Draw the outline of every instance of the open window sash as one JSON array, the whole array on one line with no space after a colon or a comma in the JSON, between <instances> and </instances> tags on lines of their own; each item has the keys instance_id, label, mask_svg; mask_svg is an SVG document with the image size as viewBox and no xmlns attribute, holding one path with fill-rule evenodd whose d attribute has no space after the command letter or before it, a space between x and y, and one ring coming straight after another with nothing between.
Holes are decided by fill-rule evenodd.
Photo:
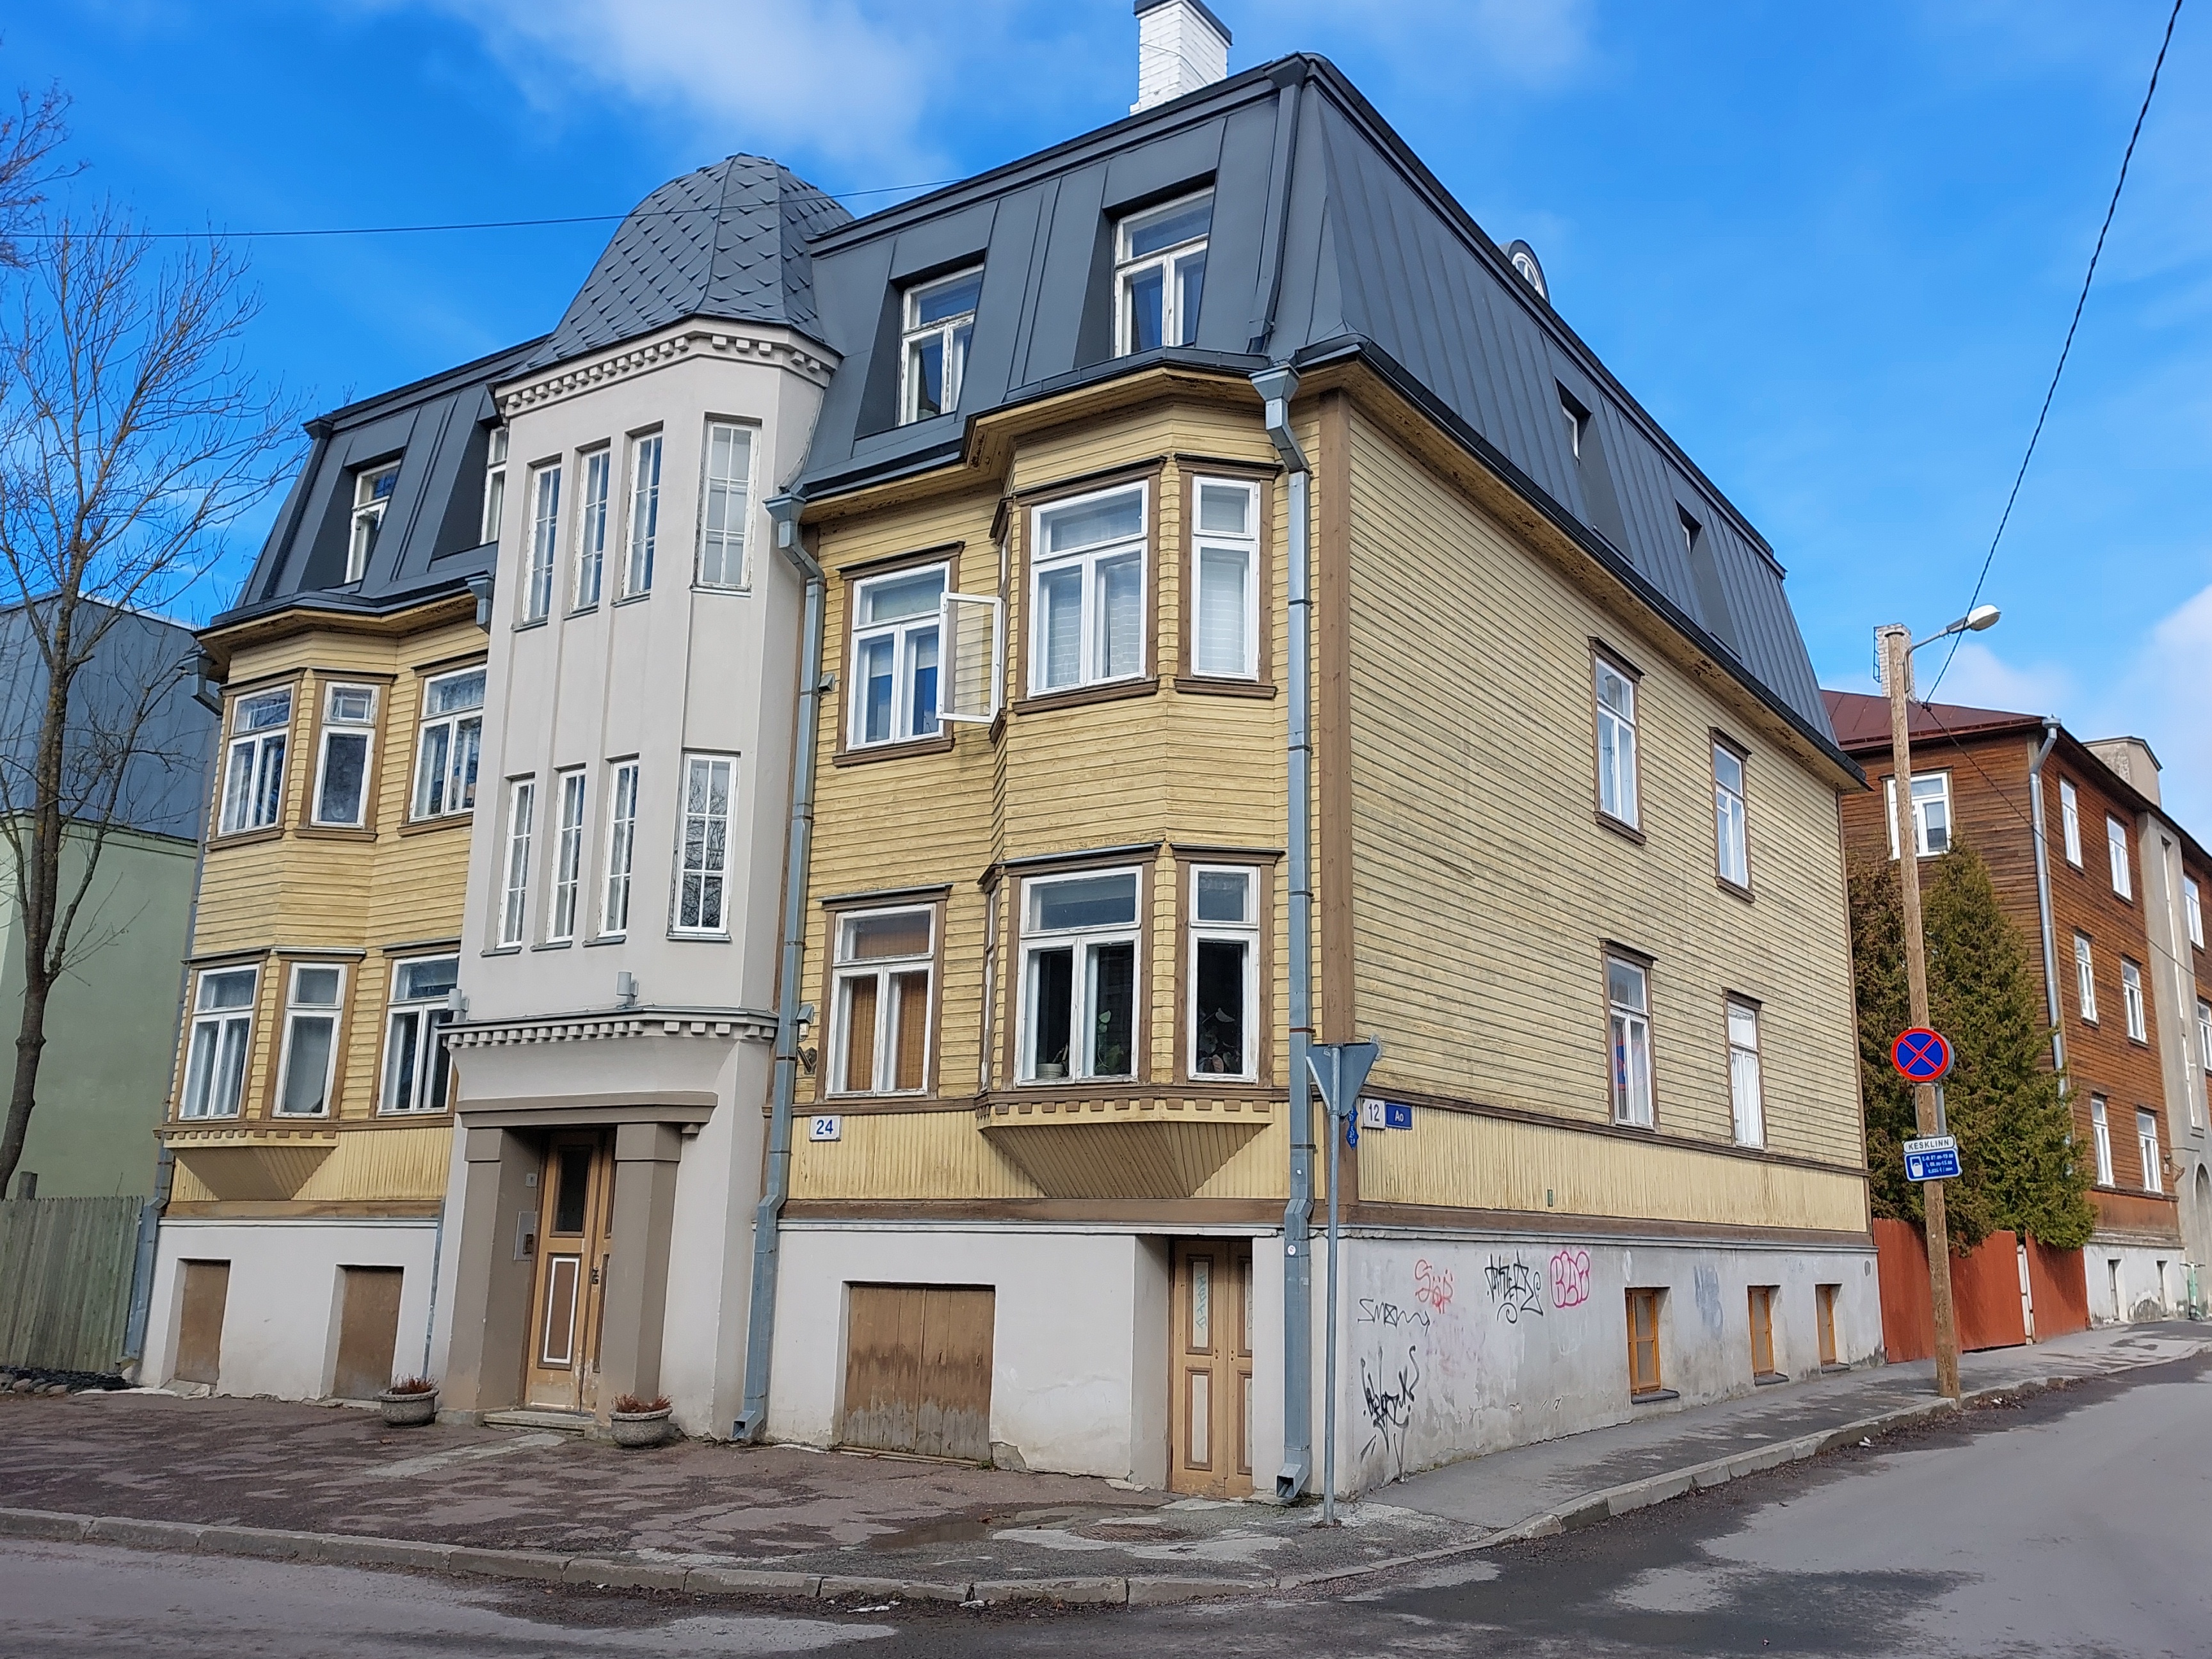
<instances>
[{"instance_id":1,"label":"open window sash","mask_svg":"<svg viewBox=\"0 0 2212 1659\"><path fill-rule=\"evenodd\" d=\"M998 597L946 591L940 599L940 635L946 660L941 680L939 720L988 725L998 714L1003 697L1002 602Z\"/></svg>"}]
</instances>

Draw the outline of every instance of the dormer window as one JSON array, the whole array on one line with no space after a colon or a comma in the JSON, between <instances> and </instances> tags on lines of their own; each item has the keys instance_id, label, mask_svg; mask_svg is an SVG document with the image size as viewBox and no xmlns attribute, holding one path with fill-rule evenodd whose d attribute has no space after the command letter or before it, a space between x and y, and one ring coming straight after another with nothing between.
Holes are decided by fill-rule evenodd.
<instances>
[{"instance_id":1,"label":"dormer window","mask_svg":"<svg viewBox=\"0 0 2212 1659\"><path fill-rule=\"evenodd\" d=\"M489 433L480 541L485 544L495 543L500 538L503 513L509 433L505 425L493 428Z\"/></svg>"},{"instance_id":2,"label":"dormer window","mask_svg":"<svg viewBox=\"0 0 2212 1659\"><path fill-rule=\"evenodd\" d=\"M908 423L953 410L957 408L980 294L983 271L977 268L909 289L905 295L901 422Z\"/></svg>"},{"instance_id":3,"label":"dormer window","mask_svg":"<svg viewBox=\"0 0 2212 1659\"><path fill-rule=\"evenodd\" d=\"M357 472L345 581L351 583L363 579L399 470L397 463Z\"/></svg>"},{"instance_id":4,"label":"dormer window","mask_svg":"<svg viewBox=\"0 0 2212 1659\"><path fill-rule=\"evenodd\" d=\"M1200 305L1213 194L1210 190L1127 218L1118 227L1116 256L1117 331L1121 355L1170 345L1188 345L1194 343Z\"/></svg>"}]
</instances>

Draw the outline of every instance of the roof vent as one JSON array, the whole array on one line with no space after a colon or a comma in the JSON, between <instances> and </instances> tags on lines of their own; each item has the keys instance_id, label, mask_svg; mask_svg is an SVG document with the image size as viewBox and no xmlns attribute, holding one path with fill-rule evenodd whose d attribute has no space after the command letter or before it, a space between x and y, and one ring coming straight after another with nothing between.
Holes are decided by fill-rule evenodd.
<instances>
[{"instance_id":1,"label":"roof vent","mask_svg":"<svg viewBox=\"0 0 2212 1659\"><path fill-rule=\"evenodd\" d=\"M1135 0L1134 11L1139 23L1139 99L1130 108L1133 114L1200 89L1225 78L1231 32L1200 0Z\"/></svg>"},{"instance_id":2,"label":"roof vent","mask_svg":"<svg viewBox=\"0 0 2212 1659\"><path fill-rule=\"evenodd\" d=\"M1515 270L1540 296L1548 301L1548 289L1542 269L1533 249L1526 240L1516 239L1505 250L1507 258Z\"/></svg>"}]
</instances>

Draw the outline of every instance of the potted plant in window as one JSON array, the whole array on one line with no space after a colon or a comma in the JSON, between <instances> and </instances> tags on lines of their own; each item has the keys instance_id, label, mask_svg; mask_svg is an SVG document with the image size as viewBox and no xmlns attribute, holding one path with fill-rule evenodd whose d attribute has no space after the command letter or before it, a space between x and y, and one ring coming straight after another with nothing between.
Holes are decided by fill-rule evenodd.
<instances>
[{"instance_id":1,"label":"potted plant in window","mask_svg":"<svg viewBox=\"0 0 2212 1659\"><path fill-rule=\"evenodd\" d=\"M619 1447L639 1448L654 1446L667 1439L672 1404L665 1395L647 1401L626 1393L614 1401L611 1413L611 1437Z\"/></svg>"},{"instance_id":2,"label":"potted plant in window","mask_svg":"<svg viewBox=\"0 0 2212 1659\"><path fill-rule=\"evenodd\" d=\"M415 1426L434 1422L437 1413L438 1384L428 1377L414 1376L397 1381L377 1396L383 1423L389 1426Z\"/></svg>"}]
</instances>

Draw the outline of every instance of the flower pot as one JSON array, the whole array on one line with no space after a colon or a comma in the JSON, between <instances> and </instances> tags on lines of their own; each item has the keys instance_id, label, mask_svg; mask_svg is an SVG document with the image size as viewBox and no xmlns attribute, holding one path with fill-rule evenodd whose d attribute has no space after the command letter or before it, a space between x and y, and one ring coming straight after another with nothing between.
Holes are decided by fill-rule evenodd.
<instances>
[{"instance_id":1,"label":"flower pot","mask_svg":"<svg viewBox=\"0 0 2212 1659\"><path fill-rule=\"evenodd\" d=\"M631 1448L649 1447L661 1443L668 1436L672 1408L665 1407L656 1411L635 1413L611 1413L611 1437L618 1446Z\"/></svg>"},{"instance_id":2,"label":"flower pot","mask_svg":"<svg viewBox=\"0 0 2212 1659\"><path fill-rule=\"evenodd\" d=\"M413 1426L428 1424L435 1419L438 1397L436 1391L401 1393L387 1390L378 1395L378 1403L384 1423L389 1426Z\"/></svg>"}]
</instances>

